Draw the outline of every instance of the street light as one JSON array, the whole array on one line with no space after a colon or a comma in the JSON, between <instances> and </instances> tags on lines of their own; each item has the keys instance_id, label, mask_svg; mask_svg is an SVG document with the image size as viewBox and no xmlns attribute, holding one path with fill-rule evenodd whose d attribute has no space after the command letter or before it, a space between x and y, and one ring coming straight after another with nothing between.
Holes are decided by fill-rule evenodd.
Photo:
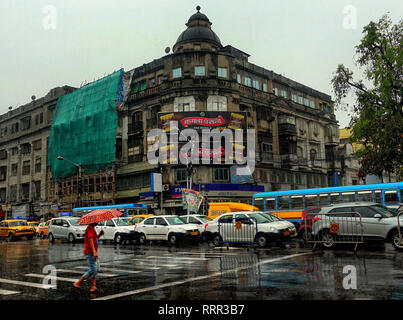
<instances>
[{"instance_id":1,"label":"street light","mask_svg":"<svg viewBox=\"0 0 403 320\"><path fill-rule=\"evenodd\" d=\"M81 164L78 164L59 155L57 158L59 160L63 160L68 162L72 164L77 167L78 173L78 186L77 199L78 207L82 206L81 205L81 196L82 190L81 186L82 180L81 182L82 174L82 168Z\"/></svg>"}]
</instances>

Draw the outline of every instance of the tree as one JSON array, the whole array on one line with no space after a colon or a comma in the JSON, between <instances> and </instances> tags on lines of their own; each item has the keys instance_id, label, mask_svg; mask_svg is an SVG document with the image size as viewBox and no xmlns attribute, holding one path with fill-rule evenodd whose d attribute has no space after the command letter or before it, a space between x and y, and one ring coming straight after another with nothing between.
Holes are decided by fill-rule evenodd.
<instances>
[{"instance_id":1,"label":"tree","mask_svg":"<svg viewBox=\"0 0 403 320\"><path fill-rule=\"evenodd\" d=\"M363 29L363 37L360 43L356 48L356 65L363 70L364 80L354 80L352 71L343 65L339 64L331 82L335 93L337 107L341 108L346 97L351 93L355 95L356 103L353 107L348 107L354 112L350 124L352 131L351 142L361 143L364 147L355 153L361 160L363 174L375 174L382 177L383 172L403 175L403 99L402 85L403 75L403 19L393 26L389 15L385 15L376 23L372 21Z\"/></svg>"}]
</instances>

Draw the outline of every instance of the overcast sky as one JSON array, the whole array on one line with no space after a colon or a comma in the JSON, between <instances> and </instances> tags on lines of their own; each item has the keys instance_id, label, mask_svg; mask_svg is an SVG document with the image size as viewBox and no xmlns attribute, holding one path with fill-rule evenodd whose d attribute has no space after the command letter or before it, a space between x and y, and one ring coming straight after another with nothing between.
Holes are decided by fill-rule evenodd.
<instances>
[{"instance_id":1,"label":"overcast sky","mask_svg":"<svg viewBox=\"0 0 403 320\"><path fill-rule=\"evenodd\" d=\"M212 23L212 27L224 45L231 45L251 55L250 62L283 75L334 97L330 81L338 64L342 63L353 70L357 70L353 62L355 47L362 37L362 28L372 20L377 22L384 13L389 13L394 23L403 17L402 0L275 0L198 0L151 0L147 1L131 0L0 0L0 36L1 42L0 77L0 114L7 112L9 106L16 107L30 102L32 94L41 98L52 88L64 85L79 87L84 81L90 82L121 68L128 70L163 56L166 46L172 48L181 32L186 29L185 23L196 10L197 5L201 5L201 12L207 15ZM341 127L348 125L349 119L347 112L337 111L336 115Z\"/></svg>"}]
</instances>

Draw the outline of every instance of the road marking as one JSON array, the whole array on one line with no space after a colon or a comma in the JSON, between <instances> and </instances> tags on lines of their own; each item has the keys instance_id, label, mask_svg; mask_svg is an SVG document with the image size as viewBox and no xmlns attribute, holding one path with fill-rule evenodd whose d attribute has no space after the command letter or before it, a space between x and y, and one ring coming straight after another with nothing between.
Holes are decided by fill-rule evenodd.
<instances>
[{"instance_id":1,"label":"road marking","mask_svg":"<svg viewBox=\"0 0 403 320\"><path fill-rule=\"evenodd\" d=\"M157 258L170 259L187 260L201 260L205 261L206 260L210 260L210 258L191 257L179 257L169 256L165 257L159 256L161 257L155 256L150 256L147 258Z\"/></svg>"},{"instance_id":2,"label":"road marking","mask_svg":"<svg viewBox=\"0 0 403 320\"><path fill-rule=\"evenodd\" d=\"M55 276L57 277L50 276L48 275L38 274L28 273L30 274L25 274L25 276L32 277L41 278L45 278L45 277L50 280L56 280L70 282L75 282L79 280L77 279L71 278L59 277Z\"/></svg>"},{"instance_id":3,"label":"road marking","mask_svg":"<svg viewBox=\"0 0 403 320\"><path fill-rule=\"evenodd\" d=\"M173 282L163 284L145 288L129 291L112 295L96 298L91 300L107 300L114 299L146 292L160 289L173 286L180 285L186 283L191 282L208 279L214 277L218 277L225 274L237 272L241 270L244 270L255 267L259 265L290 259L296 257L307 255L313 255L312 251L307 253L304 253L289 255L282 257L270 259L263 260L257 263L250 265L236 268L229 270L214 273L206 275Z\"/></svg>"},{"instance_id":4,"label":"road marking","mask_svg":"<svg viewBox=\"0 0 403 320\"><path fill-rule=\"evenodd\" d=\"M102 270L110 271L115 272L120 272L134 274L141 273L141 271L137 271L121 269L111 268L106 268L102 267ZM86 269L89 267L86 267L78 266L77 269ZM114 276L119 276L116 274L114 274ZM98 274L101 275L101 273Z\"/></svg>"},{"instance_id":5,"label":"road marking","mask_svg":"<svg viewBox=\"0 0 403 320\"><path fill-rule=\"evenodd\" d=\"M56 272L66 273L83 274L81 271L74 270L60 269L56 269ZM117 276L117 274L113 274L100 272L99 271L98 276L103 277L113 277ZM75 268L88 269L88 267L87 267L77 267ZM104 269L103 267L102 269Z\"/></svg>"},{"instance_id":6,"label":"road marking","mask_svg":"<svg viewBox=\"0 0 403 320\"><path fill-rule=\"evenodd\" d=\"M155 263L158 258L166 258L164 257L154 257L152 258L155 260L151 261L147 259L139 259L137 258L131 260L140 262L140 264L147 263ZM192 264L196 261L171 261L174 262L186 264ZM171 260L181 259L182 258L172 257L171 256Z\"/></svg>"},{"instance_id":7,"label":"road marking","mask_svg":"<svg viewBox=\"0 0 403 320\"><path fill-rule=\"evenodd\" d=\"M26 286L31 287L43 289L49 289L53 287L50 285L46 285L37 283L33 283L29 282L19 281L8 279L6 279L0 278L0 283L4 283L18 285Z\"/></svg>"},{"instance_id":8,"label":"road marking","mask_svg":"<svg viewBox=\"0 0 403 320\"><path fill-rule=\"evenodd\" d=\"M0 289L0 295L6 295L17 294L21 292L16 291L12 291L8 290Z\"/></svg>"}]
</instances>

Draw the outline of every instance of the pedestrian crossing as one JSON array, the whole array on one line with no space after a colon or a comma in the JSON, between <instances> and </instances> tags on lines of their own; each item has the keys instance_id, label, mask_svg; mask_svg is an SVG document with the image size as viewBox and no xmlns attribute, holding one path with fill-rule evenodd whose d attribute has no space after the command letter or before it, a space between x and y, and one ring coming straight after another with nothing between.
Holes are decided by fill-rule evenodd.
<instances>
[{"instance_id":1,"label":"pedestrian crossing","mask_svg":"<svg viewBox=\"0 0 403 320\"><path fill-rule=\"evenodd\" d=\"M115 277L144 275L149 277L151 271L154 277L156 272L161 275L170 270L185 269L191 269L205 263L206 261L224 256L225 254L210 253L210 254L205 253L183 252L173 252L173 253L135 257L134 255L128 255L123 258L110 261L100 261L100 270L98 277L105 280L112 279ZM75 283L80 277L88 269L88 265L82 260L80 265L71 265L66 269L66 262L62 265L55 264L56 272L54 276L42 273L42 268L36 272L29 272L19 275L17 279L0 278L0 299L7 299L10 297L15 297L21 294L33 294L33 289L44 290L55 289L54 285L50 284L56 282Z\"/></svg>"}]
</instances>

